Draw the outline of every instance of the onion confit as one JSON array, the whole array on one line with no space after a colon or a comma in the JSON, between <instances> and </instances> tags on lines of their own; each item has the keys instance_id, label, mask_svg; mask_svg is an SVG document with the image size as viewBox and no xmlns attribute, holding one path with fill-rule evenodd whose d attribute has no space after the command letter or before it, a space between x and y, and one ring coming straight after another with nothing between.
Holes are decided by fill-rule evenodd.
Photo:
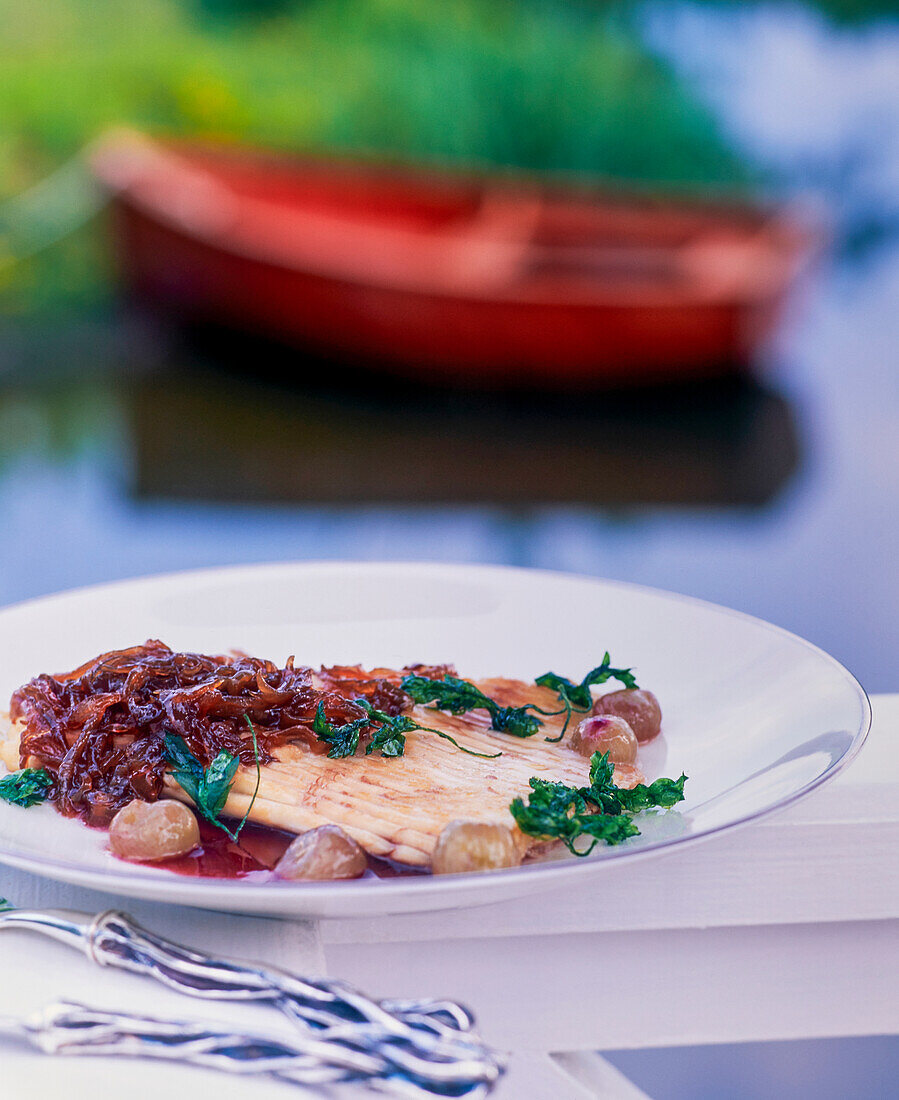
<instances>
[{"instance_id":1,"label":"onion confit","mask_svg":"<svg viewBox=\"0 0 899 1100\"><path fill-rule=\"evenodd\" d=\"M107 826L117 811L134 800L152 802L160 797L167 768L164 741L166 732L180 736L197 759L207 767L222 749L251 766L256 760L252 734L255 730L260 764L271 762L278 747L288 742L305 742L315 753L329 750L310 730L320 702L330 723L349 723L367 714L354 700L362 696L382 712L395 716L412 703L398 685L406 672L443 675L445 669L363 670L358 666L338 666L316 672L289 659L282 669L269 660L246 656L216 656L176 652L160 641L150 639L145 644L102 654L69 673L36 677L12 694L10 716L24 723L20 738L20 766L36 759L54 779L53 798L62 814L80 817L93 826Z\"/></svg>"}]
</instances>

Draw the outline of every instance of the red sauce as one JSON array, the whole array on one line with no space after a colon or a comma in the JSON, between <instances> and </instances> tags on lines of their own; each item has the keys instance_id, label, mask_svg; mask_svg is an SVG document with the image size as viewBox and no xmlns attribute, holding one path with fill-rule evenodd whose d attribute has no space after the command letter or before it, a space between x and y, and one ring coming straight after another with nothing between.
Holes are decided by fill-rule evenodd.
<instances>
[{"instance_id":1,"label":"red sauce","mask_svg":"<svg viewBox=\"0 0 899 1100\"><path fill-rule=\"evenodd\" d=\"M281 882L274 873L274 867L294 838L292 834L270 827L246 823L241 832L238 843L233 842L223 831L200 819L201 847L186 855L152 864L188 877L248 880L252 882ZM368 869L364 877L373 877L381 879L414 876L430 873L426 870L368 856Z\"/></svg>"},{"instance_id":2,"label":"red sauce","mask_svg":"<svg viewBox=\"0 0 899 1100\"><path fill-rule=\"evenodd\" d=\"M153 864L182 875L203 878L248 879L262 881L274 878L273 869L293 838L291 834L274 829L247 823L240 833L239 842L235 843L222 831L200 819L201 846L187 855Z\"/></svg>"}]
</instances>

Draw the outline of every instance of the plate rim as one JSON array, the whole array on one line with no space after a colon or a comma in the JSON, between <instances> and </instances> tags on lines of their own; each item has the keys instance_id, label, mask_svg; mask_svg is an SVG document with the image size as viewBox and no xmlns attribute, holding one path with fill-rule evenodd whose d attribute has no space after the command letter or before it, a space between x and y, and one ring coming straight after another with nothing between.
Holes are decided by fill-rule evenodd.
<instances>
[{"instance_id":1,"label":"plate rim","mask_svg":"<svg viewBox=\"0 0 899 1100\"><path fill-rule=\"evenodd\" d=\"M112 892L118 889L132 897L147 897L154 886L170 883L178 897L157 899L200 909L216 907L215 895L223 894L247 898L247 907L234 906L232 912L262 911L249 903L278 896L280 914L296 899L296 917L308 916L300 902L326 896L336 888L341 891L341 903L351 903L356 898L395 897L398 903L407 892L424 900L428 894L446 895L445 906L428 906L429 910L454 907L452 895L466 889L478 889L485 897L463 903L468 906L495 902L493 895L504 885L552 887L552 883L602 867L617 867L705 841L791 807L834 778L858 756L870 732L873 715L870 697L860 681L844 664L816 644L775 623L713 601L644 584L574 572L493 563L424 561L417 559L309 559L243 563L139 575L64 589L0 607L0 630L5 615L70 597L87 596L137 584L151 584L200 576L216 579L276 570L301 572L324 568L339 570L372 569L400 572L411 568L421 572L481 573L555 579L621 589L701 608L749 623L796 643L830 665L854 691L860 707L860 721L845 752L819 775L775 803L746 813L696 834L687 834L660 840L642 848L614 848L601 859L568 859L495 870L487 873L468 872L444 876L422 875L375 881L279 883L273 893L271 884L240 883L225 879L166 876L165 871L138 874L119 868L94 869L45 855L21 856L4 850L0 837L0 864L72 884ZM357 914L341 914L339 919L372 917L365 909Z\"/></svg>"}]
</instances>

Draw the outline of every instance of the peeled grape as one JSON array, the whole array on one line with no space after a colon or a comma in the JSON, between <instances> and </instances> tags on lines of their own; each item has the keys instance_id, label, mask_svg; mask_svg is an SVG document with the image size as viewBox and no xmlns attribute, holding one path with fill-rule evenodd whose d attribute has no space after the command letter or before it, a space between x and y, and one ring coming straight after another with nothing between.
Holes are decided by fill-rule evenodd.
<instances>
[{"instance_id":1,"label":"peeled grape","mask_svg":"<svg viewBox=\"0 0 899 1100\"><path fill-rule=\"evenodd\" d=\"M645 743L655 738L660 732L662 715L659 701L652 692L642 689L624 689L603 695L596 700L592 709L593 715L613 715L623 719L629 724L640 744Z\"/></svg>"},{"instance_id":2,"label":"peeled grape","mask_svg":"<svg viewBox=\"0 0 899 1100\"><path fill-rule=\"evenodd\" d=\"M284 879L321 881L358 878L365 872L367 865L366 855L360 845L336 825L326 824L295 837L275 867L276 874Z\"/></svg>"},{"instance_id":3,"label":"peeled grape","mask_svg":"<svg viewBox=\"0 0 899 1100\"><path fill-rule=\"evenodd\" d=\"M198 823L192 811L182 803L172 800L161 800L151 803L135 800L122 807L113 817L109 830L109 843L112 850L118 857L141 862L153 862L185 855L200 845L200 837Z\"/></svg>"},{"instance_id":4,"label":"peeled grape","mask_svg":"<svg viewBox=\"0 0 899 1100\"><path fill-rule=\"evenodd\" d=\"M435 874L470 872L517 866L520 859L511 828L503 824L454 821L445 827L439 836L432 860L432 869Z\"/></svg>"},{"instance_id":5,"label":"peeled grape","mask_svg":"<svg viewBox=\"0 0 899 1100\"><path fill-rule=\"evenodd\" d=\"M571 739L571 746L588 758L595 752L607 753L612 764L633 764L637 757L638 741L628 722L621 718L613 715L596 715L585 718L578 726Z\"/></svg>"}]
</instances>

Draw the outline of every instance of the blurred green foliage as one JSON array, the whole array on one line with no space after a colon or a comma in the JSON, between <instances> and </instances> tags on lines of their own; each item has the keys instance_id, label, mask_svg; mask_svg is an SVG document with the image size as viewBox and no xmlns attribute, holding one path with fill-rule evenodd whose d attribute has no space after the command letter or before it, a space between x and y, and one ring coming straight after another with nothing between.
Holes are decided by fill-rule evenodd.
<instances>
[{"instance_id":1,"label":"blurred green foliage","mask_svg":"<svg viewBox=\"0 0 899 1100\"><path fill-rule=\"evenodd\" d=\"M109 125L126 123L157 130L274 147L608 175L649 181L729 183L744 178L740 164L716 134L712 120L664 66L645 52L617 6L548 0L271 0L249 7L240 0L44 0L36 5L0 0L0 199L27 188ZM92 302L102 286L97 235L84 230L31 260L0 263L0 280L6 273L5 309L26 310L67 300L75 306ZM18 255L15 226L6 226L7 253Z\"/></svg>"},{"instance_id":2,"label":"blurred green foliage","mask_svg":"<svg viewBox=\"0 0 899 1100\"><path fill-rule=\"evenodd\" d=\"M36 6L0 0L0 119L0 186L7 192L76 149L105 126L119 122L290 148L330 148L404 156L680 181L730 180L741 174L735 159L715 136L713 122L663 66L647 54L622 19L609 16L607 5L585 6L558 0L446 0L434 5L412 0L322 0L264 5L252 19L209 18L210 6L221 16L235 12L236 0L205 0L204 4L149 0L129 4L107 0L44 0Z\"/></svg>"},{"instance_id":3,"label":"blurred green foliage","mask_svg":"<svg viewBox=\"0 0 899 1100\"><path fill-rule=\"evenodd\" d=\"M38 3L0 0L0 295L7 310L60 302L89 303L102 285L97 234L85 230L25 262L14 224L4 225L2 199L26 189L110 125L123 123L164 131L282 148L593 174L680 185L730 185L746 181L746 170L718 134L712 118L665 66L642 47L631 21L636 5L599 0L246 0L42 0Z\"/></svg>"}]
</instances>

